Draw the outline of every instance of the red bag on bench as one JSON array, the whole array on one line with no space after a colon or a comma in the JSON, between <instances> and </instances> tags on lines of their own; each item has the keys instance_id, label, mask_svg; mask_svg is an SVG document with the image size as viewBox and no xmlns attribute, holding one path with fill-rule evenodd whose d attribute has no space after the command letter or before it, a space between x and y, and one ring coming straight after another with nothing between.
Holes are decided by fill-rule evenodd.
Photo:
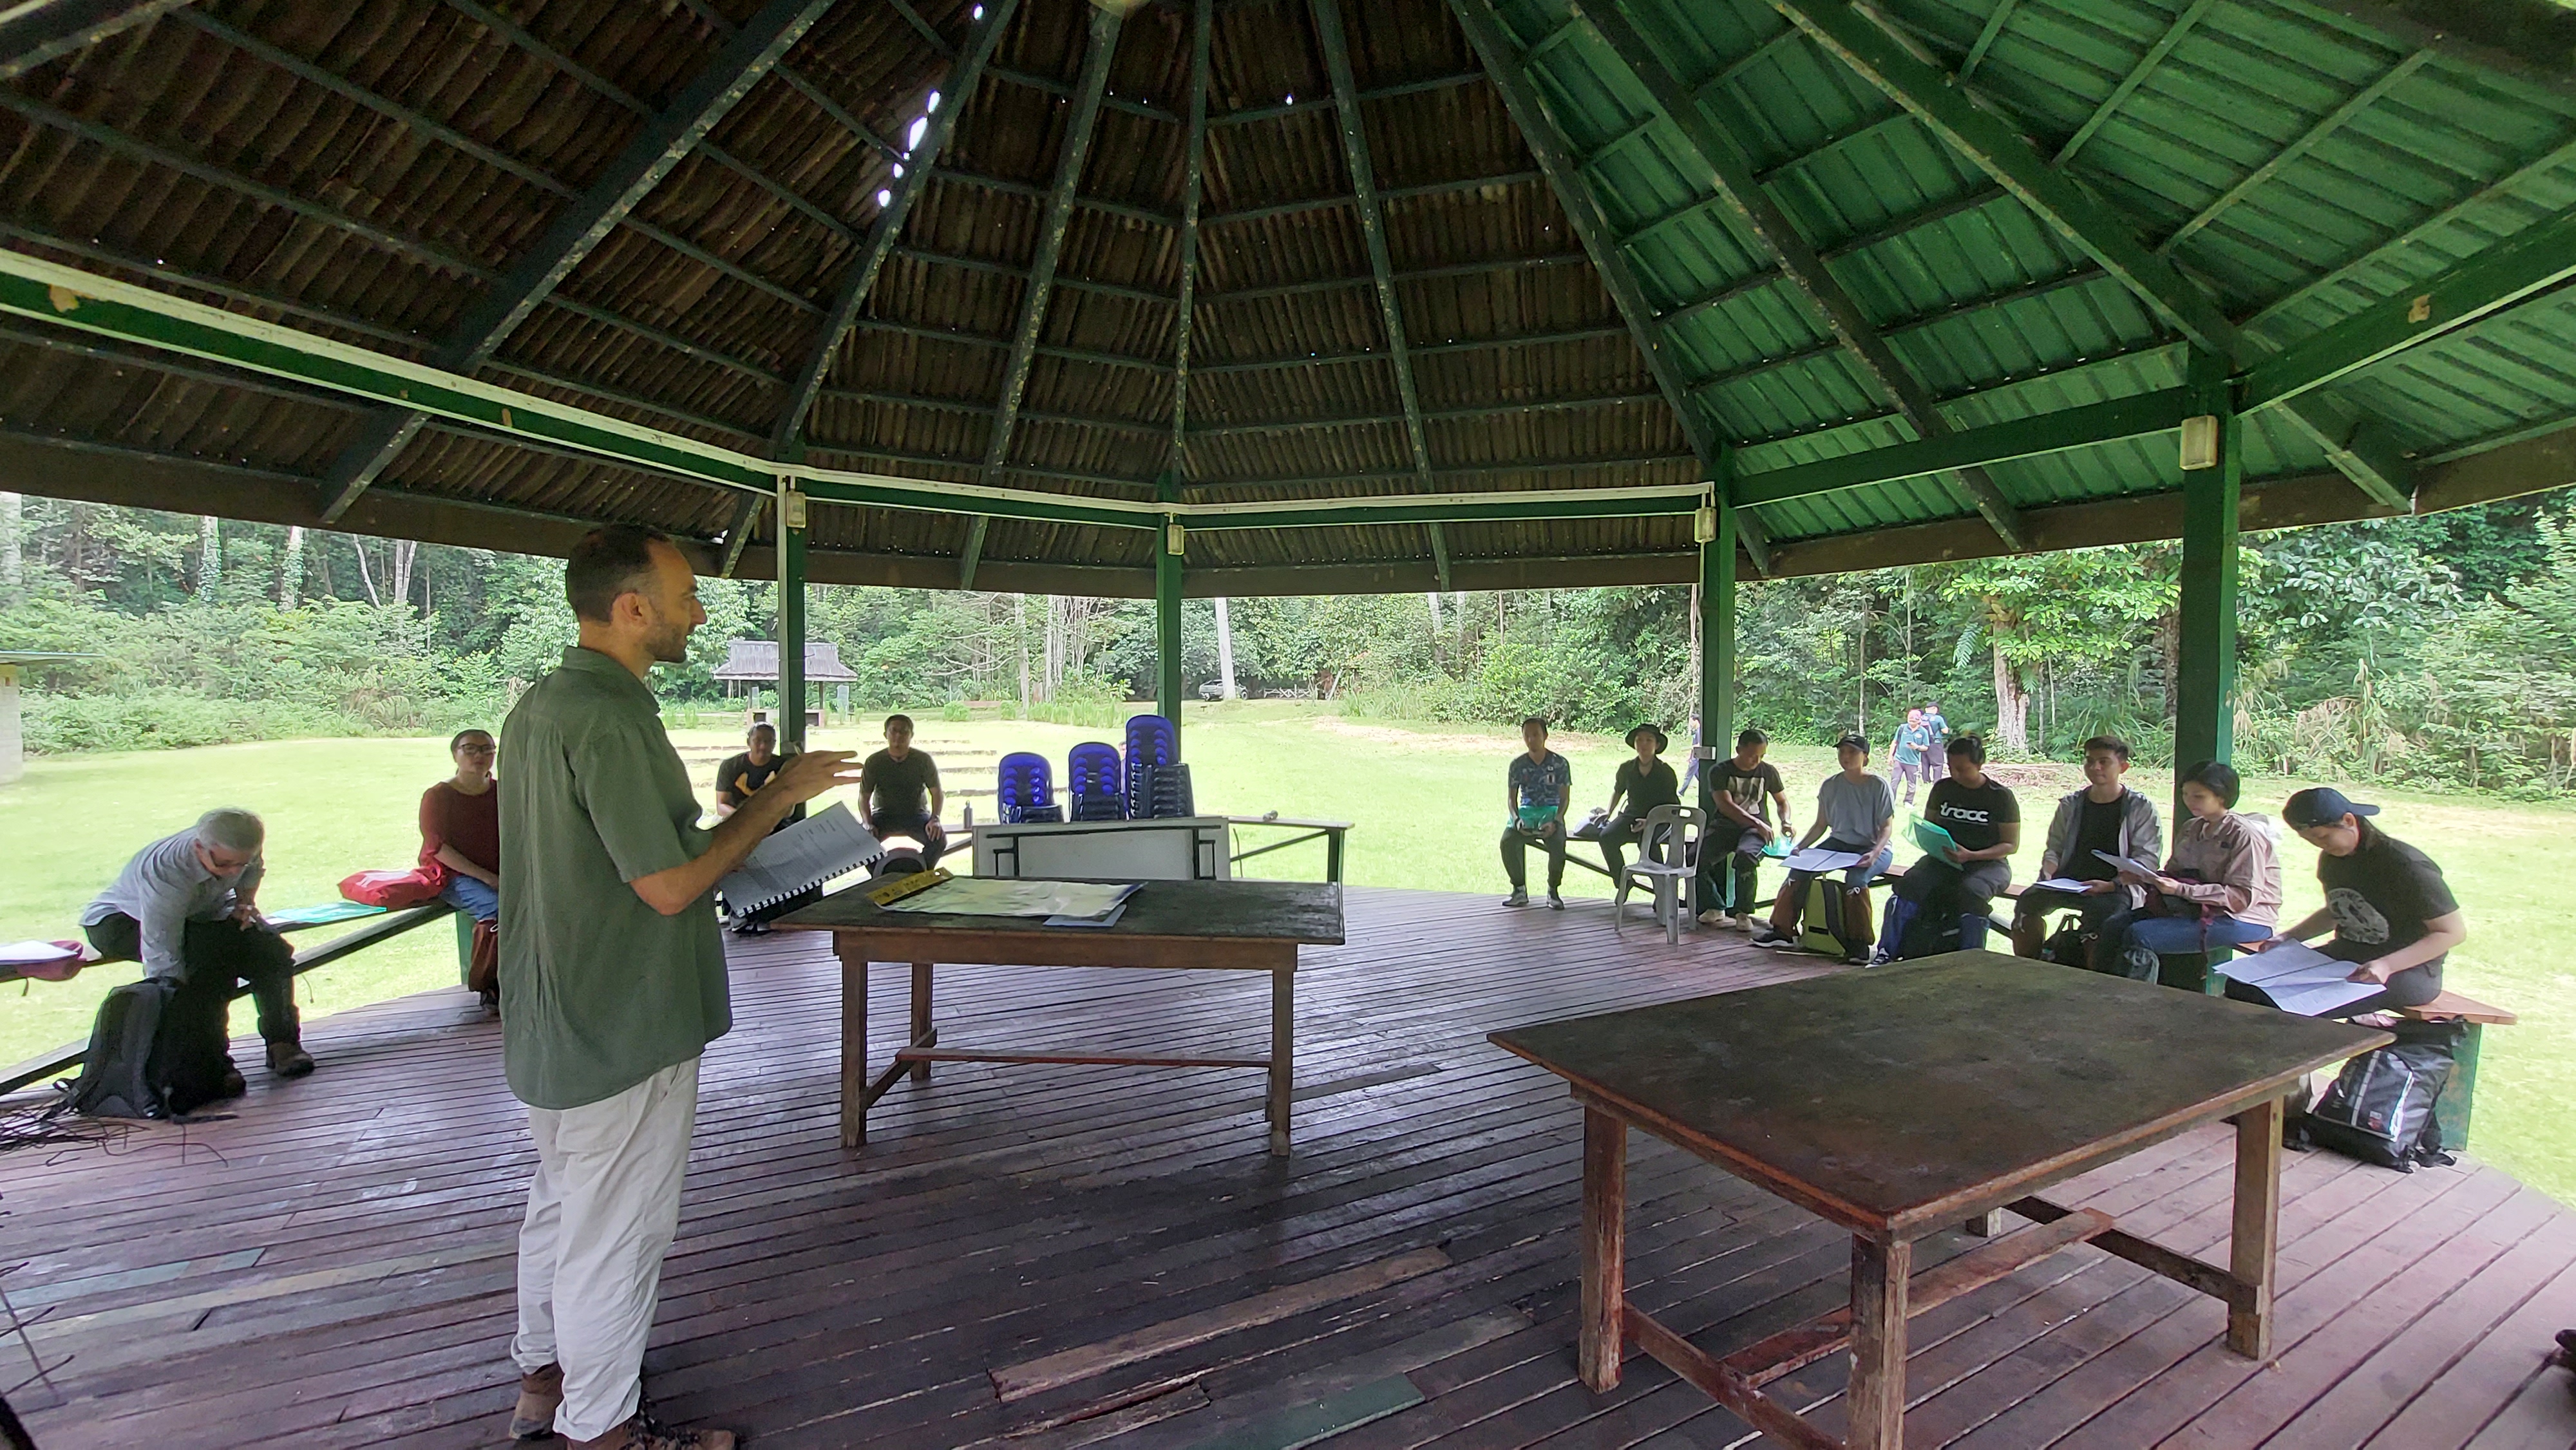
<instances>
[{"instance_id":1,"label":"red bag on bench","mask_svg":"<svg viewBox=\"0 0 2576 1450\"><path fill-rule=\"evenodd\" d=\"M440 875L427 868L416 867L400 871L386 870L362 871L343 879L339 884L341 895L350 901L391 909L422 905L437 898L444 885Z\"/></svg>"}]
</instances>

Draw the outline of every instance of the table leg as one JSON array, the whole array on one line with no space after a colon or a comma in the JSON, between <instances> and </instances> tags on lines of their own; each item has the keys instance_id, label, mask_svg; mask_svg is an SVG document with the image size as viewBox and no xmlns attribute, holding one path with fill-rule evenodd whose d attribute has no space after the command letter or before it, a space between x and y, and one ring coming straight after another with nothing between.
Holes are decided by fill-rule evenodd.
<instances>
[{"instance_id":1,"label":"table leg","mask_svg":"<svg viewBox=\"0 0 2576 1450\"><path fill-rule=\"evenodd\" d=\"M1580 1307L1578 1367L1583 1384L1598 1394L1618 1386L1623 1355L1625 1162L1626 1124L1600 1108L1585 1108Z\"/></svg>"},{"instance_id":2,"label":"table leg","mask_svg":"<svg viewBox=\"0 0 2576 1450\"><path fill-rule=\"evenodd\" d=\"M2235 1277L2254 1288L2250 1307L2230 1309L2226 1344L2236 1353L2258 1360L2269 1356L2272 1303L2280 1205L2280 1174L2285 1101L2275 1098L2236 1115L2237 1138L2230 1267Z\"/></svg>"},{"instance_id":3,"label":"table leg","mask_svg":"<svg viewBox=\"0 0 2576 1450\"><path fill-rule=\"evenodd\" d=\"M1266 1110L1269 1133L1269 1150L1273 1155L1284 1157L1290 1154L1290 1132L1294 1071L1294 966L1272 969L1271 1045Z\"/></svg>"},{"instance_id":4,"label":"table leg","mask_svg":"<svg viewBox=\"0 0 2576 1450\"><path fill-rule=\"evenodd\" d=\"M868 966L863 947L836 943L842 975L840 1083L840 1134L843 1147L856 1147L865 1143L865 1120Z\"/></svg>"},{"instance_id":5,"label":"table leg","mask_svg":"<svg viewBox=\"0 0 2576 1450\"><path fill-rule=\"evenodd\" d=\"M1995 1209L1967 1219L1963 1225L1965 1233L1982 1238L1994 1238L2004 1233L2003 1210Z\"/></svg>"},{"instance_id":6,"label":"table leg","mask_svg":"<svg viewBox=\"0 0 2576 1450\"><path fill-rule=\"evenodd\" d=\"M1902 1450L1905 1400L1905 1372L1911 1243L1881 1242L1855 1236L1853 1244L1851 1298L1853 1318L1852 1368L1848 1386L1848 1429L1846 1439L1849 1450Z\"/></svg>"},{"instance_id":7,"label":"table leg","mask_svg":"<svg viewBox=\"0 0 2576 1450\"><path fill-rule=\"evenodd\" d=\"M1343 861L1344 837L1342 831L1335 830L1327 832L1326 874L1328 883L1339 885L1343 880Z\"/></svg>"},{"instance_id":8,"label":"table leg","mask_svg":"<svg viewBox=\"0 0 2576 1450\"><path fill-rule=\"evenodd\" d=\"M933 963L915 962L911 969L910 1028L909 1045L919 1046L926 1041L931 1030L933 979ZM917 1061L911 1065L911 1077L917 1083L927 1082L930 1077L930 1064L926 1061Z\"/></svg>"}]
</instances>

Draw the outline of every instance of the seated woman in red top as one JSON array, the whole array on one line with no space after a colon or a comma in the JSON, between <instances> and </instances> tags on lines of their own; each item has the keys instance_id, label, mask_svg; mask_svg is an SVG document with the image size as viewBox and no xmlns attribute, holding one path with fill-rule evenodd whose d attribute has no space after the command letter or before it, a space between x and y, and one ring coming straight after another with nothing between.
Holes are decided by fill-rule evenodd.
<instances>
[{"instance_id":1,"label":"seated woman in red top","mask_svg":"<svg viewBox=\"0 0 2576 1450\"><path fill-rule=\"evenodd\" d=\"M471 728L453 737L450 752L456 766L454 777L431 786L422 797L419 814L422 865L443 868L446 878L441 897L483 924L498 921L499 839L498 799L492 769L497 749L492 734Z\"/></svg>"}]
</instances>

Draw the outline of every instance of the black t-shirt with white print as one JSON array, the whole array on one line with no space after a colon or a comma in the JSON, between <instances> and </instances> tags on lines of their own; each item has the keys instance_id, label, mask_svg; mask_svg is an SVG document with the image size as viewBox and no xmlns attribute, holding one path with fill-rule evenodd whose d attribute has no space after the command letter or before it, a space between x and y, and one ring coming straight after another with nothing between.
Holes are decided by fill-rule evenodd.
<instances>
[{"instance_id":1,"label":"black t-shirt with white print","mask_svg":"<svg viewBox=\"0 0 2576 1450\"><path fill-rule=\"evenodd\" d=\"M1926 799L1925 820L1945 828L1963 851L1979 851L1994 847L2001 839L2000 827L2020 821L2016 797L2011 790L1988 776L1984 785L1971 790L1952 776L1935 784Z\"/></svg>"}]
</instances>

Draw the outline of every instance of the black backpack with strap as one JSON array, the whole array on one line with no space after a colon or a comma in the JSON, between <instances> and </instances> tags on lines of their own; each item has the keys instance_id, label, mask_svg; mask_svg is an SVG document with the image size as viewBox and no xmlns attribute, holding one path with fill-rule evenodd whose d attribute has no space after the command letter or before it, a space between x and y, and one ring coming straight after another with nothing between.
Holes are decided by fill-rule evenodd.
<instances>
[{"instance_id":1,"label":"black backpack with strap","mask_svg":"<svg viewBox=\"0 0 2576 1450\"><path fill-rule=\"evenodd\" d=\"M154 1072L154 1058L165 1008L172 994L171 983L147 979L113 988L100 1005L80 1076L70 1089L69 1106L82 1115L133 1118L165 1118L171 1115L166 1081Z\"/></svg>"}]
</instances>

